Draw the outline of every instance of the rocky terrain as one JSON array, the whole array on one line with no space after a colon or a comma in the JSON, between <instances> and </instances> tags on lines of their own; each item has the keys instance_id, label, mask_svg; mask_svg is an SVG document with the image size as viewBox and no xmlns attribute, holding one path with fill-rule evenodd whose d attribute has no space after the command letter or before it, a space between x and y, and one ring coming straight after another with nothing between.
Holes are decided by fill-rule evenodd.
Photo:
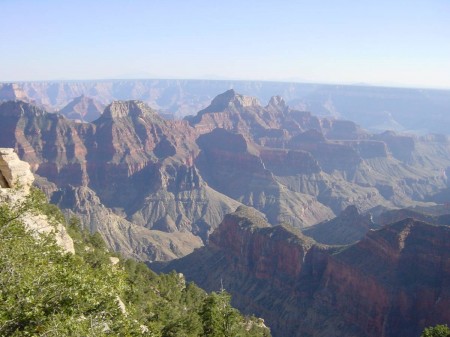
<instances>
[{"instance_id":1,"label":"rocky terrain","mask_svg":"<svg viewBox=\"0 0 450 337\"><path fill-rule=\"evenodd\" d=\"M243 94L256 97L262 102L268 102L273 95L279 95L285 99L289 105L298 109L312 111L317 115L335 117L354 121L366 128L379 132L384 130L411 131L421 134L430 133L439 133L448 134L450 95L449 90L438 90L407 88L396 88L355 85L337 85L249 81L180 80L171 80L155 79L153 80L119 80L34 82L6 83L0 84L0 101L18 99L34 103L49 111L59 111L73 100L83 95L92 98L106 106L115 100L141 100L168 116L183 117L187 115L194 115L200 110L206 107L217 94L232 88Z\"/></svg>"},{"instance_id":2,"label":"rocky terrain","mask_svg":"<svg viewBox=\"0 0 450 337\"><path fill-rule=\"evenodd\" d=\"M79 97L58 113L48 112L41 107L50 104L28 97L26 86L3 86L1 90L10 100L0 103L0 147L9 148L0 150L0 192L3 197L21 178L26 188L34 181L68 217L78 217L83 228L100 233L109 247L129 257L150 263L156 269L167 271L175 269L208 290L226 289L232 293L234 304L245 312L263 317L275 336L367 336L371 337L418 336L425 326L450 322L450 278L449 213L445 201L449 186L447 177L450 170L450 140L444 135L421 136L391 131L371 133L352 121L318 116L307 110L291 107L281 96L273 96L265 106L255 97L243 95L231 89L220 94L194 116L179 120L168 120L141 100L113 101L100 114L97 99L83 97L85 85L53 88L62 101L49 103L65 105L62 98L69 92ZM10 172L29 172L20 178Z\"/></svg>"},{"instance_id":3,"label":"rocky terrain","mask_svg":"<svg viewBox=\"0 0 450 337\"><path fill-rule=\"evenodd\" d=\"M332 219L307 228L303 230L303 234L312 238L317 242L329 245L347 245L358 241L364 237L370 230L379 228L379 225L375 224L371 213L364 214L360 214L357 208L353 204L344 210L336 217ZM401 217L402 219L407 217Z\"/></svg>"},{"instance_id":4,"label":"rocky terrain","mask_svg":"<svg viewBox=\"0 0 450 337\"><path fill-rule=\"evenodd\" d=\"M64 251L74 253L74 244L65 227L60 223L53 223L43 214L35 214L32 212L28 212L23 205L24 200L30 193L30 189L34 180L34 177L27 162L21 161L12 148L0 148L0 204L5 204L17 211L21 208L25 209L21 212L18 212L19 216L18 220L23 222L27 229L33 232L42 233L55 233L56 242Z\"/></svg>"},{"instance_id":5,"label":"rocky terrain","mask_svg":"<svg viewBox=\"0 0 450 337\"><path fill-rule=\"evenodd\" d=\"M75 98L58 112L70 119L82 122L91 122L99 118L103 111L105 106L94 99L83 95Z\"/></svg>"},{"instance_id":6,"label":"rocky terrain","mask_svg":"<svg viewBox=\"0 0 450 337\"><path fill-rule=\"evenodd\" d=\"M211 236L208 245L179 260L175 260L164 266L152 265L166 271L175 269L208 290L219 289L222 285L233 294L234 302L241 310L258 314L268 323L274 336L367 336L371 337L418 336L425 326L450 322L450 227L436 225L409 218L385 226L378 230L371 230L357 243L339 248L319 244L289 226L271 226L251 210L241 207L235 213L227 215L219 227ZM356 215L354 210L348 208L340 218Z\"/></svg>"},{"instance_id":7,"label":"rocky terrain","mask_svg":"<svg viewBox=\"0 0 450 337\"><path fill-rule=\"evenodd\" d=\"M230 305L231 296L227 292L207 293L192 283L187 284L183 275L178 273L157 275L143 264L109 251L97 232L92 234L79 228L77 221L66 222L63 215L56 206L49 204L42 192L31 186L34 180L29 164L20 160L12 148L0 148L0 287L1 291L0 312L0 336L158 336L175 334L181 336L229 335L270 337L270 332L261 318L244 316ZM211 321L211 312L215 313L215 321Z\"/></svg>"},{"instance_id":8,"label":"rocky terrain","mask_svg":"<svg viewBox=\"0 0 450 337\"><path fill-rule=\"evenodd\" d=\"M311 112L290 108L280 96L273 96L265 107L257 99L228 90L212 100L210 105L194 116L181 120L166 120L142 101L116 101L108 105L100 116L91 123L69 120L60 114L48 112L28 102L8 101L0 104L0 146L15 148L20 158L30 163L37 185L69 215L79 216L85 227L101 233L110 247L132 257L147 261L168 260L186 255L207 242L209 235L228 214L241 205L251 206L262 214L271 225L286 223L300 230L333 218L353 204L362 214L377 207L394 208L414 206L430 207L436 204L428 200L448 187L446 171L450 164L450 143L446 136L417 136L387 132L376 134L367 132L353 122L315 116ZM359 239L370 227L363 227L354 237L344 235L337 243Z\"/></svg>"}]
</instances>

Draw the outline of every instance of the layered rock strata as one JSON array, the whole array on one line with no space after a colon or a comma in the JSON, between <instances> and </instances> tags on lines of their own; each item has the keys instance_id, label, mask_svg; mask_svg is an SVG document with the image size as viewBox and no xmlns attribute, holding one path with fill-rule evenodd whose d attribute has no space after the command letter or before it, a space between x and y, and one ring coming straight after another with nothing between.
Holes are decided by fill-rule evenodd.
<instances>
[{"instance_id":1,"label":"layered rock strata","mask_svg":"<svg viewBox=\"0 0 450 337\"><path fill-rule=\"evenodd\" d=\"M447 186L446 168L450 166L450 149L447 137L414 137L391 133L375 135L366 132L352 122L318 117L308 112L290 108L282 98L274 96L265 107L256 99L228 90L216 98L196 116L185 120L165 120L145 103L138 101L116 101L108 106L100 117L91 123L77 123L57 114L48 113L28 103L13 100L0 104L0 145L14 148L22 159L30 163L32 170L39 178L37 182L48 194L71 195L74 188L94 194L98 200L94 207L85 206L94 213L102 207L123 221L151 230L183 236L186 249L163 247L154 240L145 243L134 241L135 251L122 240L117 241L113 248L145 260L168 259L192 251L199 239L204 243L226 214L243 204L261 211L272 225L284 222L298 228L305 228L333 218L353 204L363 213L378 206L387 207L430 206L426 201ZM111 232L102 226L87 219L86 228L99 229L107 242L115 242ZM77 209L77 205L64 202L65 210ZM73 200L56 196L51 200ZM142 248L147 243L149 250Z\"/></svg>"},{"instance_id":2,"label":"layered rock strata","mask_svg":"<svg viewBox=\"0 0 450 337\"><path fill-rule=\"evenodd\" d=\"M245 312L254 313L263 317L270 327L274 336L290 336L373 337L418 336L426 326L450 322L450 227L433 225L410 218L386 226L379 230L371 231L360 241L344 248L337 249L318 244L287 226L270 227L267 223L249 210L240 208L236 213L227 215L217 230L212 234L208 245L181 259L173 261L162 269L166 271L174 269L185 274L187 278L209 290L217 290L222 284L233 296L234 304Z\"/></svg>"}]
</instances>

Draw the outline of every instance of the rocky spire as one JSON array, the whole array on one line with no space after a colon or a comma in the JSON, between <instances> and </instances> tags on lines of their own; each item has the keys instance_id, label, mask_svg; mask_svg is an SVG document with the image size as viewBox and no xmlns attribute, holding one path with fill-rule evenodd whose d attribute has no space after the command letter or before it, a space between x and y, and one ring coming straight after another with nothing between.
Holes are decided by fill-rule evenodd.
<instances>
[{"instance_id":1,"label":"rocky spire","mask_svg":"<svg viewBox=\"0 0 450 337\"><path fill-rule=\"evenodd\" d=\"M0 184L1 188L12 188L18 186L28 191L34 181L34 177L30 170L30 166L27 162L21 161L17 155L12 148L0 148Z\"/></svg>"},{"instance_id":2,"label":"rocky spire","mask_svg":"<svg viewBox=\"0 0 450 337\"><path fill-rule=\"evenodd\" d=\"M272 96L268 104L268 107L272 107L277 108L281 110L285 109L287 106L285 100L280 96Z\"/></svg>"},{"instance_id":3,"label":"rocky spire","mask_svg":"<svg viewBox=\"0 0 450 337\"><path fill-rule=\"evenodd\" d=\"M236 107L260 106L259 101L254 97L246 96L236 93L234 89L231 89L215 97L212 101L210 105L206 110L209 112L220 112L232 105Z\"/></svg>"}]
</instances>

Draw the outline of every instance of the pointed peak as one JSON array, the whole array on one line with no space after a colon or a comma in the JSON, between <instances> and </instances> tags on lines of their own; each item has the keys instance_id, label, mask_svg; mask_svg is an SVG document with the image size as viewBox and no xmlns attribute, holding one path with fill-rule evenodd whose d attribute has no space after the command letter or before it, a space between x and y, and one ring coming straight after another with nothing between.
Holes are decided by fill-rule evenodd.
<instances>
[{"instance_id":1,"label":"pointed peak","mask_svg":"<svg viewBox=\"0 0 450 337\"><path fill-rule=\"evenodd\" d=\"M280 96L272 96L268 104L269 108L270 106L272 107L279 108L283 109L287 107L285 100Z\"/></svg>"},{"instance_id":2,"label":"pointed peak","mask_svg":"<svg viewBox=\"0 0 450 337\"><path fill-rule=\"evenodd\" d=\"M231 89L217 96L212 100L211 105L207 109L208 112L220 112L231 106L233 106L237 108L241 107L260 106L259 102L256 98L239 94L233 89Z\"/></svg>"}]
</instances>

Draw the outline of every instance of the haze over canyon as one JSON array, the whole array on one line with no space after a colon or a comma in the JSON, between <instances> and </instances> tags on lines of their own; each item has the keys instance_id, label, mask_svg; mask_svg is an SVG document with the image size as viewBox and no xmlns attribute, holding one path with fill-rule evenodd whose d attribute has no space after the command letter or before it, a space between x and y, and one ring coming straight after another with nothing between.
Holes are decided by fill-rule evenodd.
<instances>
[{"instance_id":1,"label":"haze over canyon","mask_svg":"<svg viewBox=\"0 0 450 337\"><path fill-rule=\"evenodd\" d=\"M447 125L450 107L450 91L440 90L244 81L146 80L31 82L0 84L0 147L13 148L20 158L29 163L37 185L67 217L76 216L83 228L100 233L110 249L130 258L146 262L152 269L167 272L175 270L208 291L218 291L223 287L233 295L233 304L243 312L263 317L274 336L385 336L418 336L426 326L450 322L450 241L448 201L450 197L450 142Z\"/></svg>"}]
</instances>

